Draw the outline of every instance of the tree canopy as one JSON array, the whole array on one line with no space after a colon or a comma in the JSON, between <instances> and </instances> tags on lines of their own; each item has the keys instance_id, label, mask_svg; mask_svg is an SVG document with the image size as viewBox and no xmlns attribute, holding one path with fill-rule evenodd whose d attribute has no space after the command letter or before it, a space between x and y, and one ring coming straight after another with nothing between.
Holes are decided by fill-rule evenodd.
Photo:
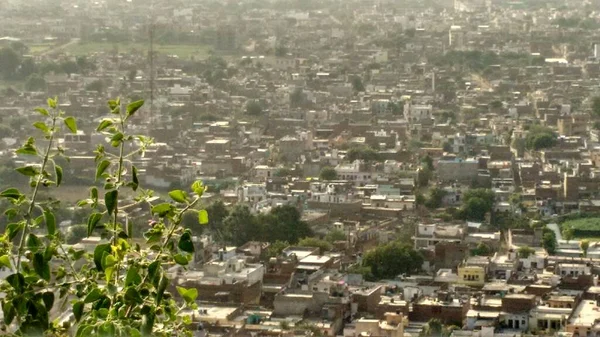
<instances>
[{"instance_id":1,"label":"tree canopy","mask_svg":"<svg viewBox=\"0 0 600 337\"><path fill-rule=\"evenodd\" d=\"M410 274L421 270L422 264L424 260L422 255L414 249L410 245L397 242L392 242L369 251L365 255L363 261L363 266L370 268L370 271L374 278L379 279L394 278L401 274Z\"/></svg>"},{"instance_id":2,"label":"tree canopy","mask_svg":"<svg viewBox=\"0 0 600 337\"><path fill-rule=\"evenodd\" d=\"M540 126L535 126L530 129L525 140L525 145L527 149L532 150L539 150L552 147L556 144L557 140L557 136L554 131L549 128Z\"/></svg>"},{"instance_id":3,"label":"tree canopy","mask_svg":"<svg viewBox=\"0 0 600 337\"><path fill-rule=\"evenodd\" d=\"M486 213L491 212L493 208L495 196L492 190L480 188L478 189L471 189L464 193L463 198L463 204L461 210L462 218L473 221L484 221Z\"/></svg>"},{"instance_id":4,"label":"tree canopy","mask_svg":"<svg viewBox=\"0 0 600 337\"><path fill-rule=\"evenodd\" d=\"M338 176L336 171L334 168L330 167L325 167L321 169L319 177L323 180L328 181L332 180L336 180Z\"/></svg>"}]
</instances>

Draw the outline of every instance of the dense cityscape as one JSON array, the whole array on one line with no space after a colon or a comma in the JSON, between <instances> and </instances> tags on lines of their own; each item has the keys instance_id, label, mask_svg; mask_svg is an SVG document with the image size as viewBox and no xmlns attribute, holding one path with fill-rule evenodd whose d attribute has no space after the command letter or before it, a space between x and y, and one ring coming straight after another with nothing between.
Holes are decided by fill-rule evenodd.
<instances>
[{"instance_id":1,"label":"dense cityscape","mask_svg":"<svg viewBox=\"0 0 600 337\"><path fill-rule=\"evenodd\" d=\"M0 335L21 336L370 337L514 337L531 336L600 337L600 1L596 0L170 0L0 0L0 230Z\"/></svg>"}]
</instances>

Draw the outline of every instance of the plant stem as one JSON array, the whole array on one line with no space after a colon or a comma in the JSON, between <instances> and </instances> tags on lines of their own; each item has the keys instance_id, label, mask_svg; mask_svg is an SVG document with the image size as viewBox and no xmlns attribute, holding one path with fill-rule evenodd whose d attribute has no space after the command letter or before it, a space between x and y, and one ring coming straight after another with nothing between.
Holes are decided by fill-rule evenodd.
<instances>
[{"instance_id":1,"label":"plant stem","mask_svg":"<svg viewBox=\"0 0 600 337\"><path fill-rule=\"evenodd\" d=\"M124 147L125 143L124 140L121 140L119 150L119 158L117 175L117 179L115 185L117 192L120 188L120 184L122 180L123 163L124 153ZM119 197L117 193L117 199L115 200L115 204L113 222L113 246L116 246L118 237L117 233L118 213L118 209ZM115 283L117 283L119 278L120 262L118 262L115 269ZM121 122L120 120L121 127L121 131L124 135L125 130L125 126L123 116L121 112Z\"/></svg>"},{"instance_id":2,"label":"plant stem","mask_svg":"<svg viewBox=\"0 0 600 337\"><path fill-rule=\"evenodd\" d=\"M41 167L36 182L32 195L31 201L28 208L27 212L25 215L26 221L19 244L16 268L17 273L20 271L22 254L23 255L25 240L32 222L32 214L36 204L36 200L44 173L46 167L49 159L52 146L54 140L55 130L58 113L55 108L52 120L52 125L50 129L50 136L48 140L48 144L45 151Z\"/></svg>"}]
</instances>

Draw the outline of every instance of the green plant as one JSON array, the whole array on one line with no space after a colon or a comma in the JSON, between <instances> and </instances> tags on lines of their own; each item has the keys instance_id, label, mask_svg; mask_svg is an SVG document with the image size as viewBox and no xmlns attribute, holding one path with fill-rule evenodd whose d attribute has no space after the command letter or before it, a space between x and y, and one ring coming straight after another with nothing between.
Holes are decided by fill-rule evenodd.
<instances>
[{"instance_id":1,"label":"green plant","mask_svg":"<svg viewBox=\"0 0 600 337\"><path fill-rule=\"evenodd\" d=\"M123 107L119 99L109 101L110 116L102 120L97 129L109 138L109 146L98 145L96 151L96 180L103 188L91 187L89 198L80 201L77 206L93 210L87 221L87 235L99 234L104 240L90 252L65 247L61 233L57 230L55 214L59 206L55 200L41 201L40 193L48 188L61 186L63 171L54 158L65 156L65 152L56 141L64 125L71 132L77 132L76 120L57 108L57 99L48 99L48 108L35 109L50 123L40 121L33 124L45 141L43 148L39 149L35 138L30 138L15 152L38 160L38 164L28 164L15 170L30 179L31 191L26 194L13 187L0 192L0 198L10 201L11 206L3 212L12 220L0 240L0 266L10 270L10 275L0 282L1 303L4 319L1 326L2 334L48 336L155 336L192 335L188 328L192 318L183 314L183 310L196 307L197 289L176 288L184 303L178 303L166 289L170 282L165 268L177 264L184 267L188 264L194 249L190 230L181 226L183 214L197 206L205 188L199 180L191 186L192 193L176 190L170 192L171 203L154 203L153 191L140 189L138 171L132 162L152 141L148 137L128 134L127 122L143 105L144 101L136 101ZM153 224L145 234L146 249L132 242L132 226L125 209L143 204L149 205L151 213L147 215ZM57 322L50 312L64 312L71 309L75 324ZM199 224L208 223L206 210L197 211ZM125 189L131 189L136 196L130 201L123 197Z\"/></svg>"}]
</instances>

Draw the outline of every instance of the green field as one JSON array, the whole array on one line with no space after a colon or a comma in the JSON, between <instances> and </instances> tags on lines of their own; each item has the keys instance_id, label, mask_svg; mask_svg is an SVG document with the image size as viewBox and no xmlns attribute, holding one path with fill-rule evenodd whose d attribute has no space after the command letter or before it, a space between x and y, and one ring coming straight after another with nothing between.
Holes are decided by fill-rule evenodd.
<instances>
[{"instance_id":1,"label":"green field","mask_svg":"<svg viewBox=\"0 0 600 337\"><path fill-rule=\"evenodd\" d=\"M585 218L570 220L566 221L562 223L562 228L565 228L567 226L574 228L574 235L576 239L581 239L585 238L591 241L600 241L600 217L591 217L589 218Z\"/></svg>"},{"instance_id":2,"label":"green field","mask_svg":"<svg viewBox=\"0 0 600 337\"><path fill-rule=\"evenodd\" d=\"M600 231L600 219L599 217L596 217L592 218L585 218L573 220L570 220L563 223L563 226L569 226L576 230L585 231Z\"/></svg>"},{"instance_id":3,"label":"green field","mask_svg":"<svg viewBox=\"0 0 600 337\"><path fill-rule=\"evenodd\" d=\"M108 53L115 51L122 52L133 52L146 54L149 48L147 43L95 43L78 42L67 46L63 51L76 55L85 55L93 53L107 52ZM192 56L195 59L206 59L209 55L210 47L202 45L175 45L155 44L154 48L159 54L168 55L175 55L182 59L190 59Z\"/></svg>"},{"instance_id":4,"label":"green field","mask_svg":"<svg viewBox=\"0 0 600 337\"><path fill-rule=\"evenodd\" d=\"M28 45L29 51L30 54L37 55L47 51L56 46L54 43L38 43L36 44L30 44Z\"/></svg>"}]
</instances>

